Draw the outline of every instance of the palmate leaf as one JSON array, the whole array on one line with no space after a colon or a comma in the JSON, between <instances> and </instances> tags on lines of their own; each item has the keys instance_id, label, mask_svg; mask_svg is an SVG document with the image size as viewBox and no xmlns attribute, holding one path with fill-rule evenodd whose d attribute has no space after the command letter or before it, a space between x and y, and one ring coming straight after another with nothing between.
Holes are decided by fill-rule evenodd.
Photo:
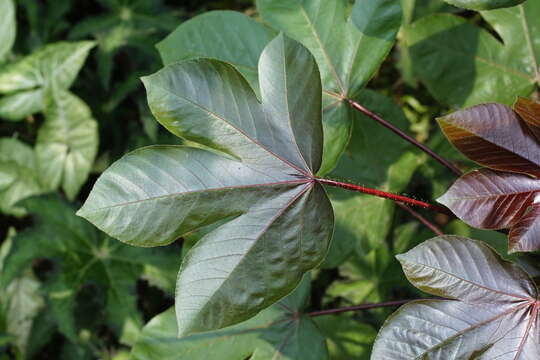
<instances>
[{"instance_id":1,"label":"palmate leaf","mask_svg":"<svg viewBox=\"0 0 540 360\"><path fill-rule=\"evenodd\" d=\"M515 105L517 112L501 104L490 104L480 105L448 115L438 120L446 136L458 149L472 160L482 165L495 170L481 169L463 175L438 201L450 208L460 219L473 226L484 229L495 229L512 228L509 239L509 252L540 250L540 212L536 204L540 188L540 139L537 135L537 125L540 121L540 105L532 101L520 98Z\"/></svg>"},{"instance_id":2,"label":"palmate leaf","mask_svg":"<svg viewBox=\"0 0 540 360\"><path fill-rule=\"evenodd\" d=\"M385 0L357 1L351 16L347 15L347 3L342 0L331 1L319 0L269 1L257 1L258 10L267 24L300 42L313 53L320 69L322 78L324 110L323 114L324 140L324 155L319 174L325 174L332 170L349 141L354 112L344 99L355 96L373 75L389 51L400 25L401 11L399 2ZM215 11L198 16L184 23L157 46L165 64L201 57L213 58L231 63L246 77L253 88L258 91L257 61L264 46L274 34L272 30L237 12L225 11Z\"/></svg>"},{"instance_id":3,"label":"palmate leaf","mask_svg":"<svg viewBox=\"0 0 540 360\"><path fill-rule=\"evenodd\" d=\"M124 245L99 232L90 224L83 219L76 216L73 208L56 195L44 195L25 199L20 203L34 216L34 226L19 234L14 238L12 247L6 258L0 277L0 286L6 286L31 266L33 259L46 258L56 262L58 269L54 276L48 278L42 289L45 295L49 310L53 315L60 331L69 339L76 342L82 321L74 315L77 308L77 296L82 288L89 283L95 284L106 299L100 317L92 313L93 321L99 324L107 324L126 344L133 340L134 336L126 332L142 328L142 320L137 308L135 289L136 282L143 274L145 266L152 265L156 268L178 265L179 254L168 251L150 251Z\"/></svg>"},{"instance_id":4,"label":"palmate leaf","mask_svg":"<svg viewBox=\"0 0 540 360\"><path fill-rule=\"evenodd\" d=\"M540 15L540 1L527 1L521 5L509 8L481 12L482 16L493 28L502 39L502 43L486 30L479 27L458 16L441 14L424 17L405 29L404 35L410 50L416 75L425 83L431 93L441 102L456 107L470 106L490 102L495 102L510 105L514 102L516 96L529 96L539 83L540 35L540 26L537 20Z\"/></svg>"},{"instance_id":5,"label":"palmate leaf","mask_svg":"<svg viewBox=\"0 0 540 360\"><path fill-rule=\"evenodd\" d=\"M144 328L141 336L133 348L130 359L135 360L204 360L219 357L220 360L243 360L248 358L254 360L278 359L289 360L303 359L318 360L328 359L328 351L325 344L325 340L310 317L301 313L309 297L310 289L310 277L306 276L299 287L292 293L253 318L240 324L225 329L178 338L174 310L172 308L152 319Z\"/></svg>"},{"instance_id":6,"label":"palmate leaf","mask_svg":"<svg viewBox=\"0 0 540 360\"><path fill-rule=\"evenodd\" d=\"M201 239L184 260L177 281L176 310L180 335L220 328L246 320L292 291L300 281L303 274L321 262L327 250L333 227L332 209L324 189L313 177L322 162L321 94L320 76L314 59L304 47L281 34L265 48L259 62L262 105L258 100L246 81L232 66L213 60L196 60L173 64L144 80L152 112L165 128L200 147L158 146L144 148L127 155L109 168L97 182L85 204L78 213L112 236L132 245L153 246L164 245L195 229L221 221L229 220Z\"/></svg>"},{"instance_id":7,"label":"palmate leaf","mask_svg":"<svg viewBox=\"0 0 540 360\"><path fill-rule=\"evenodd\" d=\"M455 236L442 236L427 241L408 252L398 256L407 277L411 283L423 291L453 300L433 300L417 301L404 306L394 313L381 329L374 345L372 359L384 360L428 359L432 360L471 359L530 360L540 358L540 339L538 291L533 281L521 268L500 258L495 251L482 242Z\"/></svg>"},{"instance_id":8,"label":"palmate leaf","mask_svg":"<svg viewBox=\"0 0 540 360\"><path fill-rule=\"evenodd\" d=\"M44 97L46 90L52 86L62 89L69 89L76 77L94 43L89 41L80 42L61 42L48 45L20 60L1 69L0 74L0 94L6 95L0 99L0 117L9 120L17 121L44 108Z\"/></svg>"},{"instance_id":9,"label":"palmate leaf","mask_svg":"<svg viewBox=\"0 0 540 360\"><path fill-rule=\"evenodd\" d=\"M474 10L490 10L494 9L510 7L518 5L526 1L527 0L444 0L450 4L459 7Z\"/></svg>"},{"instance_id":10,"label":"palmate leaf","mask_svg":"<svg viewBox=\"0 0 540 360\"><path fill-rule=\"evenodd\" d=\"M263 20L274 28L282 31L308 48L314 55L321 71L324 93L323 99L324 107L324 129L325 137L324 160L319 173L324 174L332 170L347 145L351 133L353 112L346 100L353 97L371 78L391 49L397 32L401 24L401 6L399 1L379 0L357 0L352 11L352 15L348 16L346 1L308 0L257 0L257 7Z\"/></svg>"}]
</instances>

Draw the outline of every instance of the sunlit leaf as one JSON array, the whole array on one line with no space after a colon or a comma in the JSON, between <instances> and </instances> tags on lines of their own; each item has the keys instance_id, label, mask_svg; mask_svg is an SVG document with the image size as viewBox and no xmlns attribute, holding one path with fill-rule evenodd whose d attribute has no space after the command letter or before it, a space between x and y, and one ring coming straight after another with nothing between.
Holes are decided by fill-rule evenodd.
<instances>
[{"instance_id":1,"label":"sunlit leaf","mask_svg":"<svg viewBox=\"0 0 540 360\"><path fill-rule=\"evenodd\" d=\"M333 226L332 209L324 189L314 179L314 173L320 168L322 153L321 95L320 76L314 59L303 46L283 36L279 36L266 47L259 62L262 105L244 79L231 65L213 60L196 60L173 64L144 80L151 108L158 121L173 133L203 147L155 146L142 149L129 154L111 166L99 179L79 214L112 236L130 244L142 246L157 246L171 243L180 236L198 228L224 220L230 220L201 239L184 260L177 282L176 310L180 334L214 330L246 320L292 291L300 281L303 274L321 262L327 250Z\"/></svg>"},{"instance_id":2,"label":"sunlit leaf","mask_svg":"<svg viewBox=\"0 0 540 360\"><path fill-rule=\"evenodd\" d=\"M36 151L41 182L49 189L54 190L61 185L69 198L73 199L85 181L90 171L97 152L98 140L97 123L92 117L90 110L84 102L74 95L66 91L60 90L54 90L47 93L44 110L45 122L39 129L37 138Z\"/></svg>"},{"instance_id":3,"label":"sunlit leaf","mask_svg":"<svg viewBox=\"0 0 540 360\"><path fill-rule=\"evenodd\" d=\"M416 301L402 307L390 317L380 331L375 343L371 359L415 359L473 359L477 358L509 360L534 359L540 357L540 348L538 341L540 334L538 325L540 304L536 286L527 274L519 267L503 260L489 247L482 242L455 236L441 236L423 243L407 253L397 256L410 282L420 289L434 295L445 297L454 300L436 300Z\"/></svg>"},{"instance_id":4,"label":"sunlit leaf","mask_svg":"<svg viewBox=\"0 0 540 360\"><path fill-rule=\"evenodd\" d=\"M6 66L0 70L0 94L6 95L0 99L0 117L10 120L19 120L44 108L44 91L52 86L62 89L68 89L74 81L90 50L94 46L93 42L86 41L84 42L61 42L48 45L20 60Z\"/></svg>"},{"instance_id":5,"label":"sunlit leaf","mask_svg":"<svg viewBox=\"0 0 540 360\"><path fill-rule=\"evenodd\" d=\"M25 214L25 210L19 206L15 206L18 201L27 197L44 191L39 181L37 163L33 149L29 146L15 139L9 138L0 138L0 208L2 212L15 215L20 216Z\"/></svg>"}]
</instances>

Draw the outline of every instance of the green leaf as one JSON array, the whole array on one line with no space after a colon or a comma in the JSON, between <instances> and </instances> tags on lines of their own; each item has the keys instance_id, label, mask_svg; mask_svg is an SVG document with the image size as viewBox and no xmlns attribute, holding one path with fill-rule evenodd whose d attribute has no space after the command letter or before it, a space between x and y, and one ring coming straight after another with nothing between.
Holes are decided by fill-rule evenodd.
<instances>
[{"instance_id":1,"label":"green leaf","mask_svg":"<svg viewBox=\"0 0 540 360\"><path fill-rule=\"evenodd\" d=\"M173 32L157 45L158 50L165 65L169 65L175 62L205 57L217 59L232 64L249 82L252 88L258 91L258 81L257 66L260 55L266 45L274 37L274 32L241 13L232 11L211 11L195 17L183 23Z\"/></svg>"},{"instance_id":2,"label":"green leaf","mask_svg":"<svg viewBox=\"0 0 540 360\"><path fill-rule=\"evenodd\" d=\"M495 30L502 39L502 43L486 30L470 23L461 17L450 15L433 15L425 17L406 28L405 37L407 44L410 48L416 74L426 85L431 93L441 102L456 107L470 106L488 102L495 102L511 105L517 96L527 96L531 94L540 79L539 70L540 45L537 44L540 28L536 20L540 14L540 4L535 1L530 1L513 8L482 12L482 16Z\"/></svg>"},{"instance_id":3,"label":"green leaf","mask_svg":"<svg viewBox=\"0 0 540 360\"><path fill-rule=\"evenodd\" d=\"M120 337L134 326L140 329L143 322L137 308L137 299L135 295L135 284L142 275L146 265L152 265L157 268L171 264L169 257L180 258L180 254L160 250L150 251L127 246L100 233L90 224L76 215L74 209L55 195L47 195L23 200L21 204L34 216L34 226L16 236L11 250L6 258L4 268L0 275L0 284L8 284L32 264L33 259L47 258L55 261L58 268L56 275L47 280L44 288L47 301L61 332L73 341L77 341L80 328L83 323L74 315L78 305L77 296L86 284L95 284L106 296L105 307L106 319L101 319L93 315L94 323L106 322L115 332Z\"/></svg>"},{"instance_id":4,"label":"green leaf","mask_svg":"<svg viewBox=\"0 0 540 360\"><path fill-rule=\"evenodd\" d=\"M398 258L409 281L418 288L434 295L446 297L455 300L435 300L417 301L404 306L391 316L380 331L375 343L372 359L473 359L477 358L509 360L540 358L538 343L539 329L536 325L538 321L538 290L528 275L519 267L502 259L489 247L482 242L455 236L441 236L425 242Z\"/></svg>"},{"instance_id":5,"label":"green leaf","mask_svg":"<svg viewBox=\"0 0 540 360\"><path fill-rule=\"evenodd\" d=\"M14 279L6 286L1 288L3 296L0 299L0 331L4 330L10 335L14 337L14 342L21 354L26 354L27 346L33 323L37 314L44 304L43 299L39 293L40 284L31 273L27 272ZM8 232L8 236L0 246L0 274L4 264L5 258L10 252L15 234L15 230L11 227ZM5 329L1 329L4 325Z\"/></svg>"},{"instance_id":6,"label":"green leaf","mask_svg":"<svg viewBox=\"0 0 540 360\"><path fill-rule=\"evenodd\" d=\"M16 29L15 8L14 4L12 0L0 0L0 63L6 55L11 49L16 37Z\"/></svg>"},{"instance_id":7,"label":"green leaf","mask_svg":"<svg viewBox=\"0 0 540 360\"><path fill-rule=\"evenodd\" d=\"M243 360L248 358L254 360L277 359L302 359L323 360L328 359L328 351L323 337L310 317L301 313L309 293L309 284L310 278L306 277L301 286L290 295L246 322L225 329L178 338L174 310L173 308L153 318L144 328L141 336L133 348L130 358L134 360L174 360L179 359L203 360L212 358L219 354L219 360Z\"/></svg>"},{"instance_id":8,"label":"green leaf","mask_svg":"<svg viewBox=\"0 0 540 360\"><path fill-rule=\"evenodd\" d=\"M46 188L53 190L61 185L69 199L74 199L80 188L86 180L90 171L97 152L98 142L97 122L93 119L89 108L84 102L74 95L66 91L60 90L52 90L46 95L44 112L45 121L38 131L36 150L40 179Z\"/></svg>"},{"instance_id":9,"label":"green leaf","mask_svg":"<svg viewBox=\"0 0 540 360\"><path fill-rule=\"evenodd\" d=\"M391 35L396 33L400 25L401 9L398 1L357 1L353 14L354 21L366 33L362 33L355 26L352 19L347 17L346 2L342 0L331 1L323 0L308 1L304 0L257 0L257 7L264 21L303 44L313 53L320 68L324 92L324 131L325 135L324 162L318 174L324 174L332 170L345 149L350 137L353 112L345 100L352 97L368 82L390 50L394 40ZM371 33L376 30L385 30L376 36Z\"/></svg>"},{"instance_id":10,"label":"green leaf","mask_svg":"<svg viewBox=\"0 0 540 360\"><path fill-rule=\"evenodd\" d=\"M494 9L510 7L518 5L523 3L527 0L444 0L450 4L459 7L474 10L490 10Z\"/></svg>"},{"instance_id":11,"label":"green leaf","mask_svg":"<svg viewBox=\"0 0 540 360\"><path fill-rule=\"evenodd\" d=\"M0 74L0 94L7 95L0 100L0 117L10 120L19 120L44 108L44 91L52 86L62 89L68 89L75 79L87 56L94 43L89 41L80 42L61 42L48 45L20 60L1 69Z\"/></svg>"},{"instance_id":12,"label":"green leaf","mask_svg":"<svg viewBox=\"0 0 540 360\"><path fill-rule=\"evenodd\" d=\"M180 334L212 330L246 320L292 291L299 282L303 274L321 262L327 250L333 227L333 217L331 205L322 186L314 181L314 174L320 166L322 149L321 102L320 78L315 61L305 47L283 36L279 36L266 47L259 62L262 104L239 73L230 65L212 60L195 60L171 65L156 74L144 79L151 109L158 121L173 133L209 150L178 146L154 146L135 151L114 164L99 179L79 214L112 236L131 244L142 246L164 245L193 230L226 219L231 220L202 238L185 258L178 278L176 304Z\"/></svg>"},{"instance_id":13,"label":"green leaf","mask_svg":"<svg viewBox=\"0 0 540 360\"><path fill-rule=\"evenodd\" d=\"M352 359L359 360L368 360L376 333L372 326L358 322L351 315L343 314L342 315L326 316L320 316L313 319L327 340L331 360L348 360Z\"/></svg>"},{"instance_id":14,"label":"green leaf","mask_svg":"<svg viewBox=\"0 0 540 360\"><path fill-rule=\"evenodd\" d=\"M27 145L15 139L9 138L0 138L0 210L4 213L21 216L26 213L24 209L16 205L18 201L27 197L33 195L43 192L42 186L39 184L37 163L33 149Z\"/></svg>"}]
</instances>

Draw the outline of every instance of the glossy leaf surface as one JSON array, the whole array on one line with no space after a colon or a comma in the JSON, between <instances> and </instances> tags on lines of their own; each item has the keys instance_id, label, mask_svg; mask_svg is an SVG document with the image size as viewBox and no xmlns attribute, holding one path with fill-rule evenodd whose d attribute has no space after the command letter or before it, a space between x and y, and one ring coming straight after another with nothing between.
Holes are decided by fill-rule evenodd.
<instances>
[{"instance_id":1,"label":"glossy leaf surface","mask_svg":"<svg viewBox=\"0 0 540 360\"><path fill-rule=\"evenodd\" d=\"M69 199L74 198L87 178L97 152L98 140L97 123L92 117L90 110L84 102L74 95L66 91L56 90L46 93L44 114L45 121L38 131L36 151L41 182L49 189L57 189L61 184Z\"/></svg>"},{"instance_id":2,"label":"glossy leaf surface","mask_svg":"<svg viewBox=\"0 0 540 360\"><path fill-rule=\"evenodd\" d=\"M321 163L322 150L321 99L320 77L315 61L305 48L284 36L279 36L266 47L259 62L262 105L246 81L231 65L212 60L197 60L174 64L145 79L150 106L158 121L173 133L203 148L168 146L144 148L127 155L108 169L98 181L79 213L112 236L130 244L142 246L164 245L193 230L222 221L222 225L201 239L184 260L177 282L176 310L180 335L211 330L235 324L247 319L286 295L296 287L304 273L322 261L327 250L333 227L332 209L324 189L313 178Z\"/></svg>"},{"instance_id":3,"label":"glossy leaf surface","mask_svg":"<svg viewBox=\"0 0 540 360\"><path fill-rule=\"evenodd\" d=\"M490 10L515 6L525 2L527 0L444 0L450 4L459 7L474 10Z\"/></svg>"},{"instance_id":4,"label":"glossy leaf surface","mask_svg":"<svg viewBox=\"0 0 540 360\"><path fill-rule=\"evenodd\" d=\"M131 359L136 360L179 360L183 359L204 360L212 358L219 354L219 360L243 360L248 358L256 360L275 359L304 359L323 360L328 359L328 351L326 347L324 338L311 318L301 313L309 295L309 276L293 293L251 319L235 326L220 330L178 338L174 310L172 308L152 319L144 328L141 336L132 350Z\"/></svg>"},{"instance_id":5,"label":"glossy leaf surface","mask_svg":"<svg viewBox=\"0 0 540 360\"><path fill-rule=\"evenodd\" d=\"M74 81L90 50L94 46L94 42L84 41L82 42L60 42L46 46L26 57L1 69L0 74L0 94L6 95L0 99L0 117L10 120L19 120L44 108L44 91L52 86L62 89L68 89Z\"/></svg>"},{"instance_id":6,"label":"glossy leaf surface","mask_svg":"<svg viewBox=\"0 0 540 360\"><path fill-rule=\"evenodd\" d=\"M540 15L540 3L536 1L528 1L516 7L482 12L482 16L494 29L502 39L502 43L486 30L472 24L461 17L450 15L431 15L423 18L406 28L405 37L412 57L415 73L439 101L455 107L470 106L490 102L495 102L511 105L517 96L529 96L539 81L539 66L540 50L539 41L540 31L537 19Z\"/></svg>"},{"instance_id":7,"label":"glossy leaf surface","mask_svg":"<svg viewBox=\"0 0 540 360\"><path fill-rule=\"evenodd\" d=\"M16 30L15 6L12 0L0 0L0 63L6 55L10 50L15 40Z\"/></svg>"},{"instance_id":8,"label":"glossy leaf surface","mask_svg":"<svg viewBox=\"0 0 540 360\"><path fill-rule=\"evenodd\" d=\"M134 295L136 282L142 275L145 266L153 265L158 268L176 265L178 257L174 254L161 251L149 251L128 246L114 240L97 231L92 225L76 215L74 209L54 194L24 199L21 204L34 216L34 227L16 235L13 241L13 245L5 259L4 267L0 275L0 285L6 286L31 266L32 262L38 258L47 258L58 263L58 274L47 280L44 290L49 307L48 311L53 313L60 331L71 341L77 341L81 323L80 318L76 318L75 312L78 294L89 282L101 290L96 292L96 297L102 291L107 299L102 313L106 316L105 321L123 341L129 343L130 335L125 333L126 329L142 327L142 320L137 308L137 299ZM99 317L94 316L94 321L100 321Z\"/></svg>"},{"instance_id":9,"label":"glossy leaf surface","mask_svg":"<svg viewBox=\"0 0 540 360\"><path fill-rule=\"evenodd\" d=\"M534 359L540 357L538 314L540 306L537 288L528 275L519 267L503 260L489 247L482 242L455 236L441 236L425 242L398 258L410 282L418 288L433 295L445 297L454 300L417 301L403 306L390 317L380 331L375 343L371 359L415 359L472 359L477 358L511 360Z\"/></svg>"},{"instance_id":10,"label":"glossy leaf surface","mask_svg":"<svg viewBox=\"0 0 540 360\"><path fill-rule=\"evenodd\" d=\"M539 213L536 205L540 188L540 156L538 151L540 144L535 134L536 124L540 118L539 105L533 101L520 98L515 106L518 113L501 104L487 104L460 111L438 119L442 129L447 137L458 149L472 160L497 171L482 169L463 175L438 201L450 208L458 217L470 225L484 229L495 229L512 228L509 239L509 248L510 252L521 251L534 251L540 249L540 244L537 220Z\"/></svg>"},{"instance_id":11,"label":"glossy leaf surface","mask_svg":"<svg viewBox=\"0 0 540 360\"><path fill-rule=\"evenodd\" d=\"M351 131L352 111L344 100L355 95L371 78L392 47L395 34L400 27L401 9L399 1L356 1L352 17L347 18L346 2L341 0L332 1L320 0L257 0L257 7L264 21L274 28L284 32L304 45L313 53L321 71L324 93L324 108L325 146L324 163L319 173L324 174L331 170L347 145ZM383 30L383 32L374 35L375 30ZM355 27L354 23L360 25L360 31Z\"/></svg>"}]
</instances>

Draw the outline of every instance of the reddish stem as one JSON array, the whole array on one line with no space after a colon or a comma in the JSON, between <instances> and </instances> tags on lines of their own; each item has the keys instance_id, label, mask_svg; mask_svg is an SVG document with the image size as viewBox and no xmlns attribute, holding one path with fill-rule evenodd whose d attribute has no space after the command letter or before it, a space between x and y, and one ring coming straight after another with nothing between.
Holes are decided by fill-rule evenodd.
<instances>
[{"instance_id":1,"label":"reddish stem","mask_svg":"<svg viewBox=\"0 0 540 360\"><path fill-rule=\"evenodd\" d=\"M375 120L383 126L387 128L392 131L399 136L412 144L423 151L458 176L458 177L462 175L461 170L447 160L443 158L430 149L426 146L404 132L389 122L385 120L376 114L365 108L361 105L350 99L346 99L352 107L361 112L367 116Z\"/></svg>"},{"instance_id":2,"label":"reddish stem","mask_svg":"<svg viewBox=\"0 0 540 360\"><path fill-rule=\"evenodd\" d=\"M430 300L428 299L408 299L406 300L401 300L393 301L378 303L365 304L354 306L339 308L330 309L317 311L306 313L306 315L312 317L328 315L354 311L374 309L374 308L393 307L402 305L408 303L412 301L421 300Z\"/></svg>"},{"instance_id":3,"label":"reddish stem","mask_svg":"<svg viewBox=\"0 0 540 360\"><path fill-rule=\"evenodd\" d=\"M396 206L397 205L403 209L408 212L414 217L427 227L437 235L441 236L445 234L435 225L429 221L420 214L415 211L408 206L400 202L396 202Z\"/></svg>"},{"instance_id":4,"label":"reddish stem","mask_svg":"<svg viewBox=\"0 0 540 360\"><path fill-rule=\"evenodd\" d=\"M414 199L404 196L379 190L366 187L358 185L341 182L328 179L320 178L315 179L320 183L325 184L331 186L343 188L349 190L363 193L373 195L378 197L385 198L398 202L407 203L405 204L416 206L446 214L453 215L447 208Z\"/></svg>"}]
</instances>

